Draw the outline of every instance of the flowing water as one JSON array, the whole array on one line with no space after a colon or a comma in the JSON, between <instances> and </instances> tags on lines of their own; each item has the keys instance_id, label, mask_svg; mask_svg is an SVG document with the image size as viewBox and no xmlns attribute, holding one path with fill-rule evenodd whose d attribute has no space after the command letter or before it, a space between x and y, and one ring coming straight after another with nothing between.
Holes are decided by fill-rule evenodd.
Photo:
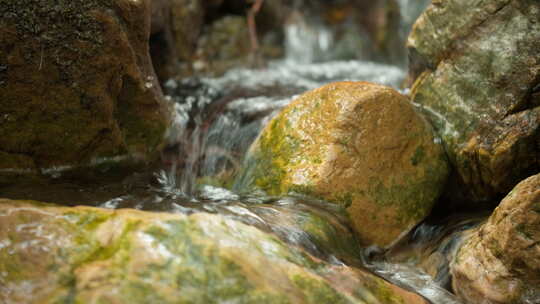
<instances>
[{"instance_id":1,"label":"flowing water","mask_svg":"<svg viewBox=\"0 0 540 304\"><path fill-rule=\"evenodd\" d=\"M186 213L207 212L220 214L273 233L289 244L302 247L311 254L332 264L366 268L397 285L416 292L435 303L460 303L447 289L449 285L448 262L464 230L480 222L483 217L449 219L438 222L421 224L402 241L384 255L372 248L360 249L355 253L343 252L309 233L298 224L315 215L331 225L336 232L351 234L346 218L337 206L300 196L272 197L259 192L244 193L238 188L233 189L232 178L242 164L243 156L268 121L299 94L329 82L347 80L376 82L399 89L406 73L403 67L365 61L328 61L334 38L332 32L321 24L296 16L285 28L287 59L271 62L263 69L235 69L218 78L192 78L167 81L164 85L165 96L174 106L174 124L167 136L168 146L162 154L163 166L150 172L138 173L117 183L75 184L59 181L55 186L34 184L22 194L15 191L6 193L8 197L68 203L80 203L107 208L134 208L144 210ZM400 0L404 38L412 23L429 1Z\"/></svg>"}]
</instances>

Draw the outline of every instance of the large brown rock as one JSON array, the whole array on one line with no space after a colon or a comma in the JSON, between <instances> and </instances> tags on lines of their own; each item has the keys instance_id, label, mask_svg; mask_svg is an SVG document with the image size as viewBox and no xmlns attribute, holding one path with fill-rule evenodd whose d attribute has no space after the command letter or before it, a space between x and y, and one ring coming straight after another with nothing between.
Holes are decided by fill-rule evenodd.
<instances>
[{"instance_id":1,"label":"large brown rock","mask_svg":"<svg viewBox=\"0 0 540 304\"><path fill-rule=\"evenodd\" d=\"M195 58L195 53L199 37L203 28L206 11L205 10L205 1L199 0L153 0L151 4L152 8L150 45L150 51L154 67L157 75L162 83L175 76L183 69L189 73L191 70L191 65Z\"/></svg>"},{"instance_id":2,"label":"large brown rock","mask_svg":"<svg viewBox=\"0 0 540 304\"><path fill-rule=\"evenodd\" d=\"M446 180L448 169L443 149L434 136L431 126L418 114L408 99L391 88L364 82L342 82L330 84L304 94L293 102L268 124L250 150L245 170L236 187L259 187L272 194L282 194L292 191L312 195L341 205L346 209L363 246L374 244L384 247L388 246L423 219L430 211Z\"/></svg>"},{"instance_id":3,"label":"large brown rock","mask_svg":"<svg viewBox=\"0 0 540 304\"><path fill-rule=\"evenodd\" d=\"M463 195L470 201L486 201L501 197L522 179L540 171L540 21L540 2L532 0L503 0L489 1L449 0L445 1L435 1L417 21L408 40L411 58L411 77L417 79L412 88L412 100L423 106L443 140L450 159L457 171L455 182L457 189L468 189Z\"/></svg>"},{"instance_id":4,"label":"large brown rock","mask_svg":"<svg viewBox=\"0 0 540 304\"><path fill-rule=\"evenodd\" d=\"M126 209L113 210L85 207L62 207L34 202L0 200L0 303L116 303L120 304L175 303L340 303L428 304L423 298L391 284L376 276L358 268L332 264L314 257L299 247L285 243L272 234L217 214L195 213L190 215L147 212ZM339 241L343 235L333 236L330 223L320 225L317 220L303 217L303 221L296 221L293 225L303 224L312 227L308 236Z\"/></svg>"},{"instance_id":5,"label":"large brown rock","mask_svg":"<svg viewBox=\"0 0 540 304\"><path fill-rule=\"evenodd\" d=\"M475 230L460 248L451 265L451 270L453 277L453 287L457 295L469 303L487 304L512 303L540 303L540 175L535 175L526 179L517 185L500 204L484 225Z\"/></svg>"},{"instance_id":6,"label":"large brown rock","mask_svg":"<svg viewBox=\"0 0 540 304\"><path fill-rule=\"evenodd\" d=\"M150 0L135 1L121 0L100 1L96 0L77 0L65 2L23 0L19 1L0 0L0 174L16 171L45 172L49 169L98 164L108 160L115 162L119 159L150 161L156 157L168 124L168 113L148 55L148 42L150 31Z\"/></svg>"}]
</instances>

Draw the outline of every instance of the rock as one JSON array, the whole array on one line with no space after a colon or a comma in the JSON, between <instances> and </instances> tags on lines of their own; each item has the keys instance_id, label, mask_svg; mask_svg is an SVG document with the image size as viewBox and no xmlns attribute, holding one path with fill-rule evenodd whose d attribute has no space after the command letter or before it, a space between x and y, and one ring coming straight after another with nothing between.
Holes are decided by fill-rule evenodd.
<instances>
[{"instance_id":1,"label":"rock","mask_svg":"<svg viewBox=\"0 0 540 304\"><path fill-rule=\"evenodd\" d=\"M203 26L205 13L204 9L204 5L201 0L175 0L171 2L172 12L172 27L174 34L178 60L189 62L193 60L197 46L197 42L200 36Z\"/></svg>"},{"instance_id":2,"label":"rock","mask_svg":"<svg viewBox=\"0 0 540 304\"><path fill-rule=\"evenodd\" d=\"M197 48L191 62L187 62L194 74L217 76L222 75L228 70L234 68L251 67L257 64L256 55L253 51L246 17L235 15L224 15L209 24L205 25L197 42ZM276 41L271 28L267 28L265 36L262 31L258 31L258 38L259 44L258 55L260 55L260 59L268 59L282 56L281 41Z\"/></svg>"},{"instance_id":3,"label":"rock","mask_svg":"<svg viewBox=\"0 0 540 304\"><path fill-rule=\"evenodd\" d=\"M311 257L299 248L287 245L271 234L222 216L203 213L188 215L145 212L127 209L115 211L88 207L61 207L33 202L0 200L0 301L8 303L55 303L68 301L80 303L319 303L428 303L420 297L390 284L375 276L355 268L330 264Z\"/></svg>"},{"instance_id":4,"label":"rock","mask_svg":"<svg viewBox=\"0 0 540 304\"><path fill-rule=\"evenodd\" d=\"M218 74L225 72L231 66L238 65L237 60L245 61L251 49L250 44L246 18L242 16L234 16L226 16L215 21L205 29L205 32L199 42L198 56L211 65L209 68L213 70L219 69ZM219 64L223 64L227 67L215 67Z\"/></svg>"},{"instance_id":5,"label":"rock","mask_svg":"<svg viewBox=\"0 0 540 304\"><path fill-rule=\"evenodd\" d=\"M195 54L199 37L203 28L205 16L205 8L202 0L154 0L152 3L153 8L152 21L152 34L150 40L150 49L153 63L160 81L160 83L164 83L169 79L178 75L180 71L185 70L186 75L192 74L191 67L192 62L196 60Z\"/></svg>"},{"instance_id":6,"label":"rock","mask_svg":"<svg viewBox=\"0 0 540 304\"><path fill-rule=\"evenodd\" d=\"M468 239L463 243L451 265L451 270L453 277L453 287L457 295L468 303L480 303L484 304L499 303L538 303L540 299L540 174L525 179L515 187L498 206L485 224L472 232Z\"/></svg>"},{"instance_id":7,"label":"rock","mask_svg":"<svg viewBox=\"0 0 540 304\"><path fill-rule=\"evenodd\" d=\"M168 124L168 111L154 73L148 53L148 40L150 32L150 1L116 0L112 1L80 0L59 3L48 1L20 1L0 0L0 83L0 175L11 172L48 172L54 169L96 165L106 162L117 163L121 160L143 162L148 162L156 159Z\"/></svg>"},{"instance_id":8,"label":"rock","mask_svg":"<svg viewBox=\"0 0 540 304\"><path fill-rule=\"evenodd\" d=\"M272 194L295 192L307 194L340 204L346 208L353 225L363 245L375 244L384 247L391 245L401 235L408 231L429 213L445 181L448 169L443 149L438 143L429 124L419 116L406 98L392 89L383 86L362 82L341 82L327 85L303 95L293 102L271 121L251 148L247 158L246 167L235 187L241 189L258 187Z\"/></svg>"},{"instance_id":9,"label":"rock","mask_svg":"<svg viewBox=\"0 0 540 304\"><path fill-rule=\"evenodd\" d=\"M454 184L468 191L460 196L474 202L498 200L522 179L540 170L540 72L540 5L539 1L517 0L480 1L451 0L447 1L435 1L417 21L408 41L411 59L410 77L417 78L411 92L413 101L423 106L444 142L448 155L457 172Z\"/></svg>"}]
</instances>

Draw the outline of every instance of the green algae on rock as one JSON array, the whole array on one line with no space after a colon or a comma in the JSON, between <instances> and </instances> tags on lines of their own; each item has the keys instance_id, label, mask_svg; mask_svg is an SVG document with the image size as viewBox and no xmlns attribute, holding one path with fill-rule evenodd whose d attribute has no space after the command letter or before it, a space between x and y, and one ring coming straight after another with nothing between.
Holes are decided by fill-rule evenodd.
<instances>
[{"instance_id":1,"label":"green algae on rock","mask_svg":"<svg viewBox=\"0 0 540 304\"><path fill-rule=\"evenodd\" d=\"M423 107L443 141L450 159L457 172L454 183L462 190L467 189L455 201L465 197L467 201L497 201L523 178L540 171L540 97L538 93L540 80L540 2L532 0L504 0L488 1L451 0L447 1L434 1L427 11L418 19L408 40L411 57L410 77L417 78L411 92L413 101Z\"/></svg>"},{"instance_id":2,"label":"green algae on rock","mask_svg":"<svg viewBox=\"0 0 540 304\"><path fill-rule=\"evenodd\" d=\"M427 303L423 298L394 286L375 276L358 269L326 263L310 256L299 248L287 245L271 234L222 216L203 213L189 215L145 212L133 210L111 210L87 207L60 207L35 202L0 200L0 301L8 303L201 303L320 303L322 299L327 303Z\"/></svg>"},{"instance_id":3,"label":"green algae on rock","mask_svg":"<svg viewBox=\"0 0 540 304\"><path fill-rule=\"evenodd\" d=\"M38 172L54 168L62 168L94 165L109 161L118 162L126 160L149 161L156 158L168 123L168 111L154 73L148 53L148 43L150 27L150 1L105 0L43 1L22 1L0 0L0 66L5 67L0 85L0 172Z\"/></svg>"},{"instance_id":4,"label":"green algae on rock","mask_svg":"<svg viewBox=\"0 0 540 304\"><path fill-rule=\"evenodd\" d=\"M453 288L458 296L468 303L474 304L479 303L487 304L506 303L538 303L540 299L540 173L526 179L518 184L501 202L485 224L471 232L469 237L464 241L450 266L453 278Z\"/></svg>"},{"instance_id":5,"label":"green algae on rock","mask_svg":"<svg viewBox=\"0 0 540 304\"><path fill-rule=\"evenodd\" d=\"M330 84L302 95L271 121L251 148L246 161L246 167L238 181L237 188L259 187L271 194L295 192L311 195L339 204L346 208L352 223L363 245L375 244L385 248L423 219L429 213L445 182L448 170L443 148L437 141L429 124L415 112L413 106L405 97L394 90L380 85L360 82L343 82Z\"/></svg>"}]
</instances>

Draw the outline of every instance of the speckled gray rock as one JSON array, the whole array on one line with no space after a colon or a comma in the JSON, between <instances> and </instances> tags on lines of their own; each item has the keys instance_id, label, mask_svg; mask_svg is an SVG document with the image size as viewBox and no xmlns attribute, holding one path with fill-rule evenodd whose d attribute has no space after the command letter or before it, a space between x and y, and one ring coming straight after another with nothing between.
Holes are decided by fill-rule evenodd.
<instances>
[{"instance_id":1,"label":"speckled gray rock","mask_svg":"<svg viewBox=\"0 0 540 304\"><path fill-rule=\"evenodd\" d=\"M450 159L457 171L456 183L464 185L468 192L464 196L475 201L488 200L504 195L522 179L540 171L540 2L533 0L505 0L483 1L455 0L434 2L417 21L407 43L411 54L411 77L416 79L412 91L413 101L423 106L443 140Z\"/></svg>"}]
</instances>

